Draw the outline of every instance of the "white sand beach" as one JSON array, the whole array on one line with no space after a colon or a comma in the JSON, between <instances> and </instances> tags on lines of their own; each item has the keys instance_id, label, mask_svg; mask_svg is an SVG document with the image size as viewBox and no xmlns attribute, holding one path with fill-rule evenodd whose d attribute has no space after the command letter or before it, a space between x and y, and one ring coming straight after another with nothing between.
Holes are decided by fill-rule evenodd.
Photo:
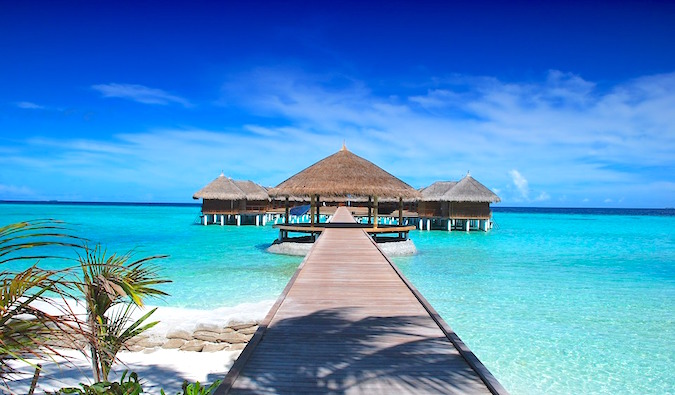
<instances>
[{"instance_id":1,"label":"white sand beach","mask_svg":"<svg viewBox=\"0 0 675 395\"><path fill-rule=\"evenodd\" d=\"M161 388L169 395L174 394L179 391L184 380L209 384L218 379L222 379L242 349L211 352L186 351L177 349L168 349L158 346L135 352L121 351L118 355L121 362L114 366L110 377L111 381L117 380L126 369L137 373L143 385L144 394L159 394ZM165 343L167 334L178 331L184 331L190 333L206 328L226 327L235 324L260 322L275 301L264 301L257 303L247 303L232 307L227 307L210 310L200 310L169 307L159 307L151 319L161 322L147 332L147 338ZM91 384L92 380L91 368L89 362L82 353L76 350L63 350L63 354L68 357L69 361L59 358L52 362L42 362L43 371L39 379L36 394L52 391L65 387L76 387L81 383ZM22 373L19 377L9 383L11 391L16 394L24 394L28 391L34 370L30 365L15 363ZM153 307L149 306L136 314L140 314ZM243 348L244 343L240 343L238 348ZM40 361L29 360L34 364Z\"/></svg>"}]
</instances>

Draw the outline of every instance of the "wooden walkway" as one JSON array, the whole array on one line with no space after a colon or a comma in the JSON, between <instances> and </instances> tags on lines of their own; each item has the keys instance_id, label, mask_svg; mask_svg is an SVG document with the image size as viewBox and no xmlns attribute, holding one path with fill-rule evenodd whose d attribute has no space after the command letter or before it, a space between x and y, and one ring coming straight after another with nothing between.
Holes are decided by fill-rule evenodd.
<instances>
[{"instance_id":1,"label":"wooden walkway","mask_svg":"<svg viewBox=\"0 0 675 395\"><path fill-rule=\"evenodd\" d=\"M505 390L446 324L429 304L377 247L361 228L329 228L324 231L218 389L216 394L277 394L316 393L343 394L416 394L430 393L445 394L507 394ZM335 215L333 222L354 222L349 212L341 209Z\"/></svg>"}]
</instances>

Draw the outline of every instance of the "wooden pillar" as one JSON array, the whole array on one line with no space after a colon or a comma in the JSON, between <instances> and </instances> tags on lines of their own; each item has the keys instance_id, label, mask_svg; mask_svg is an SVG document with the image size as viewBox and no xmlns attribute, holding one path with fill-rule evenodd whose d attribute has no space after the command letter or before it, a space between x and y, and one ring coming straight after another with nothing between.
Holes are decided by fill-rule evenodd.
<instances>
[{"instance_id":1,"label":"wooden pillar","mask_svg":"<svg viewBox=\"0 0 675 395\"><path fill-rule=\"evenodd\" d=\"M369 196L368 199L368 205L367 203L368 209L368 224L372 223L371 222L372 208L372 197Z\"/></svg>"},{"instance_id":2,"label":"wooden pillar","mask_svg":"<svg viewBox=\"0 0 675 395\"><path fill-rule=\"evenodd\" d=\"M225 217L224 213L222 216L221 214L221 219L220 223L222 227L223 226L225 221L224 222Z\"/></svg>"},{"instance_id":3,"label":"wooden pillar","mask_svg":"<svg viewBox=\"0 0 675 395\"><path fill-rule=\"evenodd\" d=\"M310 223L313 228L314 225L314 221L315 203L315 195L312 194L310 198Z\"/></svg>"},{"instance_id":4,"label":"wooden pillar","mask_svg":"<svg viewBox=\"0 0 675 395\"><path fill-rule=\"evenodd\" d=\"M287 195L285 198L285 224L289 224L289 198Z\"/></svg>"},{"instance_id":5,"label":"wooden pillar","mask_svg":"<svg viewBox=\"0 0 675 395\"><path fill-rule=\"evenodd\" d=\"M255 219L255 225L258 226L259 226L260 218L260 216L256 214Z\"/></svg>"},{"instance_id":6,"label":"wooden pillar","mask_svg":"<svg viewBox=\"0 0 675 395\"><path fill-rule=\"evenodd\" d=\"M399 199L399 212L398 225L401 226L403 225L403 217L402 213L403 209L403 199L401 196Z\"/></svg>"},{"instance_id":7,"label":"wooden pillar","mask_svg":"<svg viewBox=\"0 0 675 395\"><path fill-rule=\"evenodd\" d=\"M239 214L236 215L236 220L237 226L241 226L241 215Z\"/></svg>"},{"instance_id":8,"label":"wooden pillar","mask_svg":"<svg viewBox=\"0 0 675 395\"><path fill-rule=\"evenodd\" d=\"M378 228L378 196L374 196L374 201L373 208L374 210L373 215L374 213L373 226L374 228Z\"/></svg>"},{"instance_id":9,"label":"wooden pillar","mask_svg":"<svg viewBox=\"0 0 675 395\"><path fill-rule=\"evenodd\" d=\"M320 222L320 202L319 195L316 195L316 223L319 224Z\"/></svg>"},{"instance_id":10,"label":"wooden pillar","mask_svg":"<svg viewBox=\"0 0 675 395\"><path fill-rule=\"evenodd\" d=\"M208 221L208 217L205 213L202 218L203 218L203 225L207 225Z\"/></svg>"}]
</instances>

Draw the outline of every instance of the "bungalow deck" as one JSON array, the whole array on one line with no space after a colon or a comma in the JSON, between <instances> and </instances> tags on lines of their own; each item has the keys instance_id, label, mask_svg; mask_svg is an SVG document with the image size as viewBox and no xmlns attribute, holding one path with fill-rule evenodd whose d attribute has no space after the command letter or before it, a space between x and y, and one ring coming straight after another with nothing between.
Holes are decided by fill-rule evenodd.
<instances>
[{"instance_id":1,"label":"bungalow deck","mask_svg":"<svg viewBox=\"0 0 675 395\"><path fill-rule=\"evenodd\" d=\"M508 393L429 304L381 251L363 229L352 227L332 227L324 230L322 234L229 372L216 394L253 394L325 393L338 394L408 394L432 393L455 394L504 394ZM345 208L339 208L332 222L354 223L354 219Z\"/></svg>"}]
</instances>

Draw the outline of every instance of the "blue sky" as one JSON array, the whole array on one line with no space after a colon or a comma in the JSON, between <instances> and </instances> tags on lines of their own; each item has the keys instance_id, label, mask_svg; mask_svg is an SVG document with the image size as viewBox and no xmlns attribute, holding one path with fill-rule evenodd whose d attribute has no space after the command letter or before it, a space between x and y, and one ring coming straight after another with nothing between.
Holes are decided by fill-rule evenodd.
<instances>
[{"instance_id":1,"label":"blue sky","mask_svg":"<svg viewBox=\"0 0 675 395\"><path fill-rule=\"evenodd\" d=\"M351 151L368 159L418 188L437 180L458 180L468 172L502 197L502 206L635 207L675 207L675 3L663 1L637 2L380 2L186 2L181 5L158 2L45 1L2 2L0 8L0 200L37 200L189 202L193 193L220 174L273 186L312 163L339 150L344 140Z\"/></svg>"}]
</instances>

